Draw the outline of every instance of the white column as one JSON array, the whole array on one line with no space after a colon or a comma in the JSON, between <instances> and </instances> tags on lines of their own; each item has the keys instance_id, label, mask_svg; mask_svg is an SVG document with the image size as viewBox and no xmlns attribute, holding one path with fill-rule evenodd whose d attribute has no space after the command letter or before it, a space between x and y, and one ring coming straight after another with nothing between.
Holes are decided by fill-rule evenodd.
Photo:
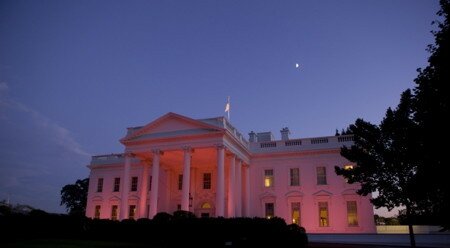
<instances>
[{"instance_id":1,"label":"white column","mask_svg":"<svg viewBox=\"0 0 450 248\"><path fill-rule=\"evenodd\" d=\"M144 161L143 170L141 180L142 181L141 186L140 193L140 197L139 214L140 218L148 218L146 214L147 206L148 185L149 171L149 166L147 163L147 161Z\"/></svg>"},{"instance_id":2,"label":"white column","mask_svg":"<svg viewBox=\"0 0 450 248\"><path fill-rule=\"evenodd\" d=\"M154 150L153 153L152 174L151 190L150 199L150 204L149 217L152 218L157 214L158 196L159 173L160 162L160 158L161 152L158 150Z\"/></svg>"},{"instance_id":3,"label":"white column","mask_svg":"<svg viewBox=\"0 0 450 248\"><path fill-rule=\"evenodd\" d=\"M184 161L183 172L182 191L182 195L181 210L188 211L189 211L189 203L190 183L190 177L191 157L191 148L189 147L185 147L184 150Z\"/></svg>"},{"instance_id":4,"label":"white column","mask_svg":"<svg viewBox=\"0 0 450 248\"><path fill-rule=\"evenodd\" d=\"M128 194L130 187L129 183L130 179L130 169L132 154L130 153L125 153L125 160L123 172L122 176L121 197L121 203L119 213L119 219L122 220L127 218L128 202Z\"/></svg>"},{"instance_id":5,"label":"white column","mask_svg":"<svg viewBox=\"0 0 450 248\"><path fill-rule=\"evenodd\" d=\"M236 217L235 216L235 176L236 172L235 171L236 167L235 166L235 161L236 157L234 154L230 156L229 173L228 192L228 218Z\"/></svg>"},{"instance_id":6,"label":"white column","mask_svg":"<svg viewBox=\"0 0 450 248\"><path fill-rule=\"evenodd\" d=\"M235 213L236 217L242 217L242 160L241 162L240 158L236 164L236 192L236 202L235 207L236 205L236 211Z\"/></svg>"},{"instance_id":7,"label":"white column","mask_svg":"<svg viewBox=\"0 0 450 248\"><path fill-rule=\"evenodd\" d=\"M216 197L216 217L223 216L224 216L224 147L224 145L217 146L217 178Z\"/></svg>"},{"instance_id":8,"label":"white column","mask_svg":"<svg viewBox=\"0 0 450 248\"><path fill-rule=\"evenodd\" d=\"M246 217L250 217L250 180L250 170L249 166L251 165L246 165L245 168L245 215Z\"/></svg>"}]
</instances>

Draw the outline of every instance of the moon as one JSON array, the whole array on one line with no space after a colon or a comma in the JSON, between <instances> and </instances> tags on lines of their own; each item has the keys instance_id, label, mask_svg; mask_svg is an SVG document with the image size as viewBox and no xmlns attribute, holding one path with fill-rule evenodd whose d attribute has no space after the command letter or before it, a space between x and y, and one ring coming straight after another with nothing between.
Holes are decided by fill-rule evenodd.
<instances>
[{"instance_id":1,"label":"moon","mask_svg":"<svg viewBox=\"0 0 450 248\"><path fill-rule=\"evenodd\" d=\"M300 65L297 63L295 64L295 68L299 68Z\"/></svg>"}]
</instances>

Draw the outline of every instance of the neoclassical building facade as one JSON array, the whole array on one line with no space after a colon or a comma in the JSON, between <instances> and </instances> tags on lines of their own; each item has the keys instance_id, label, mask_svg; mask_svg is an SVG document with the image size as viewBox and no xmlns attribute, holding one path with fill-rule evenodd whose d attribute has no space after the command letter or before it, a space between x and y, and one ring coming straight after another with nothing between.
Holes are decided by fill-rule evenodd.
<instances>
[{"instance_id":1,"label":"neoclassical building facade","mask_svg":"<svg viewBox=\"0 0 450 248\"><path fill-rule=\"evenodd\" d=\"M178 210L192 211L197 217L282 217L288 222L301 225L310 233L376 233L373 215L373 207L370 201L371 196L363 197L356 194L357 185L349 184L341 177L334 173L335 166L351 169L354 165L340 155L340 147L352 145L352 136L336 136L296 139L291 139L287 127L281 130L281 140L275 140L270 132L257 133L251 132L248 141L223 117L196 120L174 113L169 113L144 126L128 128L126 136L119 141L125 146L124 153L93 156L90 165L90 180L86 213L87 217L118 220L126 219L151 218L159 212L173 213Z\"/></svg>"}]
</instances>

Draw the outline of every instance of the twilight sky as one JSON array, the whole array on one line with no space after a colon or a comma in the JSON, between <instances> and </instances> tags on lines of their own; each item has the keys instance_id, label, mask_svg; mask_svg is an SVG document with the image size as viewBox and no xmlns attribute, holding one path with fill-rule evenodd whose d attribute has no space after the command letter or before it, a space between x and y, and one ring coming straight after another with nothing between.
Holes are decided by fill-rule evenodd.
<instances>
[{"instance_id":1,"label":"twilight sky","mask_svg":"<svg viewBox=\"0 0 450 248\"><path fill-rule=\"evenodd\" d=\"M426 44L433 43L431 22L437 18L438 1L387 0L383 1L131 1L40 1L1 0L0 5L0 200L9 198L12 203L28 204L52 212L64 212L59 205L61 187L78 179L88 177L89 156L123 151L123 146L117 141L125 135L126 127L144 125L169 111L195 118L223 116L226 97L231 95L231 122L244 134L253 131L272 131L278 139L281 127L289 127L293 138L333 135L335 129L345 128L359 117L378 124L389 106L396 107L401 92L413 84L417 68L427 66Z\"/></svg>"}]
</instances>

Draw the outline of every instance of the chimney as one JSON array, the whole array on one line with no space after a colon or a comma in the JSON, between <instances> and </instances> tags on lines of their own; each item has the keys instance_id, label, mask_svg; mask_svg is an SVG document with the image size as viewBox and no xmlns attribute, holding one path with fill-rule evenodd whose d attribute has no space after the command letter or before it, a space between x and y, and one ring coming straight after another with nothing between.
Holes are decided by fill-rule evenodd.
<instances>
[{"instance_id":1,"label":"chimney","mask_svg":"<svg viewBox=\"0 0 450 248\"><path fill-rule=\"evenodd\" d=\"M256 142L256 133L252 131L249 133L249 142Z\"/></svg>"},{"instance_id":2,"label":"chimney","mask_svg":"<svg viewBox=\"0 0 450 248\"><path fill-rule=\"evenodd\" d=\"M281 132L281 139L285 141L288 140L289 140L289 136L290 132L288 128L289 127L284 127L286 128L282 128L280 132Z\"/></svg>"}]
</instances>

